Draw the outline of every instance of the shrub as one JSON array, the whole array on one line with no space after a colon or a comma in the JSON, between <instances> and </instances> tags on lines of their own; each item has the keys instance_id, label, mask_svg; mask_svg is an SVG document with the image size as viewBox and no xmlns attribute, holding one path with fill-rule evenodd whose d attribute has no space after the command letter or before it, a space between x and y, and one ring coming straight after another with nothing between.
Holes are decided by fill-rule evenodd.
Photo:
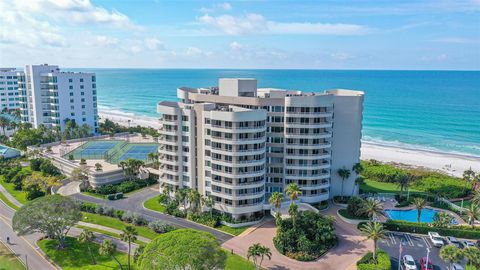
<instances>
[{"instance_id":1,"label":"shrub","mask_svg":"<svg viewBox=\"0 0 480 270\"><path fill-rule=\"evenodd\" d=\"M211 213L204 212L199 214L197 213L188 213L187 218L188 219L205 225L210 227L214 227L218 226L219 222L220 221L218 216L214 215L209 214Z\"/></svg>"},{"instance_id":2,"label":"shrub","mask_svg":"<svg viewBox=\"0 0 480 270\"><path fill-rule=\"evenodd\" d=\"M123 219L122 218L125 213L123 210L114 210L114 212L113 216L119 219Z\"/></svg>"},{"instance_id":3,"label":"shrub","mask_svg":"<svg viewBox=\"0 0 480 270\"><path fill-rule=\"evenodd\" d=\"M39 158L34 158L36 159L31 159L30 162L30 167L32 171L40 171L40 167L42 163L43 159Z\"/></svg>"},{"instance_id":4,"label":"shrub","mask_svg":"<svg viewBox=\"0 0 480 270\"><path fill-rule=\"evenodd\" d=\"M289 252L285 255L288 257L299 261L312 261L316 259L316 257L304 252L300 252L294 253Z\"/></svg>"},{"instance_id":5,"label":"shrub","mask_svg":"<svg viewBox=\"0 0 480 270\"><path fill-rule=\"evenodd\" d=\"M441 235L446 236L452 236L460 238L476 239L480 239L480 228L473 229L468 226L453 226L448 228L434 227L426 223L421 223L392 220L388 220L384 224L384 228L391 231L395 231L408 232L413 233L426 234L430 231L437 232Z\"/></svg>"},{"instance_id":6,"label":"shrub","mask_svg":"<svg viewBox=\"0 0 480 270\"><path fill-rule=\"evenodd\" d=\"M104 212L104 207L101 205L97 204L95 208L95 213L102 215Z\"/></svg>"},{"instance_id":7,"label":"shrub","mask_svg":"<svg viewBox=\"0 0 480 270\"><path fill-rule=\"evenodd\" d=\"M128 212L125 212L122 216L121 220L126 222L131 223L133 220L133 213L130 211L126 211Z\"/></svg>"},{"instance_id":8,"label":"shrub","mask_svg":"<svg viewBox=\"0 0 480 270\"><path fill-rule=\"evenodd\" d=\"M123 193L120 192L115 194L115 199L118 199L116 200L121 199L123 198Z\"/></svg>"},{"instance_id":9,"label":"shrub","mask_svg":"<svg viewBox=\"0 0 480 270\"><path fill-rule=\"evenodd\" d=\"M106 196L108 200L115 200L115 194L109 194Z\"/></svg>"},{"instance_id":10,"label":"shrub","mask_svg":"<svg viewBox=\"0 0 480 270\"><path fill-rule=\"evenodd\" d=\"M364 202L364 200L358 197L353 197L348 200L348 204L346 210L350 216L355 217L362 217L360 218L367 217L367 215L365 214L359 214L359 210L360 210Z\"/></svg>"},{"instance_id":11,"label":"shrub","mask_svg":"<svg viewBox=\"0 0 480 270\"><path fill-rule=\"evenodd\" d=\"M83 158L81 158L80 161L80 163L78 164L82 165L86 165L87 164L85 159Z\"/></svg>"},{"instance_id":12,"label":"shrub","mask_svg":"<svg viewBox=\"0 0 480 270\"><path fill-rule=\"evenodd\" d=\"M38 184L32 184L34 185L30 185L25 189L24 190L26 193L26 199L29 200L33 200L39 197L41 197L45 195L45 193L43 192Z\"/></svg>"},{"instance_id":13,"label":"shrub","mask_svg":"<svg viewBox=\"0 0 480 270\"><path fill-rule=\"evenodd\" d=\"M81 201L80 206L81 211L92 213L95 213L96 207L97 205L93 203L82 202Z\"/></svg>"},{"instance_id":14,"label":"shrub","mask_svg":"<svg viewBox=\"0 0 480 270\"><path fill-rule=\"evenodd\" d=\"M107 216L112 216L110 217L114 216L114 211L113 207L108 206L104 206L106 207L103 207L103 214Z\"/></svg>"},{"instance_id":15,"label":"shrub","mask_svg":"<svg viewBox=\"0 0 480 270\"><path fill-rule=\"evenodd\" d=\"M275 246L279 252L287 256L291 254L304 260L309 259L316 259L336 244L337 239L335 233L335 228L333 224L333 220L320 214L308 211L303 212L298 212L295 221L291 217L285 219L277 220L277 233L273 240ZM306 254L312 257L305 256L305 254Z\"/></svg>"},{"instance_id":16,"label":"shrub","mask_svg":"<svg viewBox=\"0 0 480 270\"><path fill-rule=\"evenodd\" d=\"M134 213L132 217L132 218L131 222L135 225L139 226L146 225L148 223L146 219L141 215L138 213Z\"/></svg>"},{"instance_id":17,"label":"shrub","mask_svg":"<svg viewBox=\"0 0 480 270\"><path fill-rule=\"evenodd\" d=\"M74 160L74 155L73 154L69 154L68 157L69 160L72 161Z\"/></svg>"},{"instance_id":18,"label":"shrub","mask_svg":"<svg viewBox=\"0 0 480 270\"><path fill-rule=\"evenodd\" d=\"M345 196L334 196L333 198L334 202L342 204L344 204L348 203L349 197Z\"/></svg>"},{"instance_id":19,"label":"shrub","mask_svg":"<svg viewBox=\"0 0 480 270\"><path fill-rule=\"evenodd\" d=\"M377 249L377 258L376 263L373 259L373 253L369 252L357 262L357 269L360 270L390 270L391 268L391 263L389 255L384 251L380 249Z\"/></svg>"},{"instance_id":20,"label":"shrub","mask_svg":"<svg viewBox=\"0 0 480 270\"><path fill-rule=\"evenodd\" d=\"M41 163L39 168L42 173L44 173L44 175L48 175L57 176L61 174L59 170L56 166L53 165L51 161L47 159L43 159L42 163Z\"/></svg>"},{"instance_id":21,"label":"shrub","mask_svg":"<svg viewBox=\"0 0 480 270\"><path fill-rule=\"evenodd\" d=\"M368 220L368 217L363 215L353 215L346 209L339 209L338 213L342 216L348 219L353 219L364 220Z\"/></svg>"},{"instance_id":22,"label":"shrub","mask_svg":"<svg viewBox=\"0 0 480 270\"><path fill-rule=\"evenodd\" d=\"M157 233L165 233L171 231L175 229L174 227L167 224L159 220L156 220L148 223L148 227L152 230Z\"/></svg>"}]
</instances>

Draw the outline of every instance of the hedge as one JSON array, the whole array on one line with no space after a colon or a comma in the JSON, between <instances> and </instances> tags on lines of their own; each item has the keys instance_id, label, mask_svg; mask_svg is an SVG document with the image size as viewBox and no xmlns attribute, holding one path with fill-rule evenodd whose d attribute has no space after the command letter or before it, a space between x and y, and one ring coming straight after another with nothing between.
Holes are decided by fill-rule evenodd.
<instances>
[{"instance_id":1,"label":"hedge","mask_svg":"<svg viewBox=\"0 0 480 270\"><path fill-rule=\"evenodd\" d=\"M436 232L443 236L452 236L460 238L476 239L480 239L480 228L473 229L468 226L455 226L448 228L434 227L425 223L420 223L401 221L388 220L383 224L385 229L392 231L396 231L414 233L423 234L427 234L429 231ZM359 224L359 228L360 227L363 223Z\"/></svg>"},{"instance_id":2,"label":"hedge","mask_svg":"<svg viewBox=\"0 0 480 270\"><path fill-rule=\"evenodd\" d=\"M373 253L369 252L357 262L357 270L390 270L391 268L391 263L389 255L384 251L380 249L377 249L377 262L373 264Z\"/></svg>"}]
</instances>

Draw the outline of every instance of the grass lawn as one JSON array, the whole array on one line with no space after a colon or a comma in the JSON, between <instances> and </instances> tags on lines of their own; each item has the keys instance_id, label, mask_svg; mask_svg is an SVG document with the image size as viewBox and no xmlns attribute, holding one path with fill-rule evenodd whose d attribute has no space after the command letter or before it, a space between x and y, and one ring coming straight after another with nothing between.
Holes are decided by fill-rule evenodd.
<instances>
[{"instance_id":1,"label":"grass lawn","mask_svg":"<svg viewBox=\"0 0 480 270\"><path fill-rule=\"evenodd\" d=\"M156 196L144 202L144 207L151 210L163 213L165 212L165 206L161 204L158 202L159 196Z\"/></svg>"},{"instance_id":2,"label":"grass lawn","mask_svg":"<svg viewBox=\"0 0 480 270\"><path fill-rule=\"evenodd\" d=\"M225 249L225 253L227 254L227 260L225 266L225 270L255 270L254 264L251 262L240 256L235 254L231 254L231 252L226 250Z\"/></svg>"},{"instance_id":3,"label":"grass lawn","mask_svg":"<svg viewBox=\"0 0 480 270\"><path fill-rule=\"evenodd\" d=\"M20 208L15 205L9 200L5 197L3 193L0 193L0 200L1 200L6 204L12 208L16 210L17 210L19 209ZM0 270L2 270L1 268Z\"/></svg>"},{"instance_id":4,"label":"grass lawn","mask_svg":"<svg viewBox=\"0 0 480 270\"><path fill-rule=\"evenodd\" d=\"M26 197L26 193L20 190L15 190L14 188L14 184L5 182L4 176L0 176L0 183L11 195L17 199L20 203L25 204L27 201Z\"/></svg>"},{"instance_id":5,"label":"grass lawn","mask_svg":"<svg viewBox=\"0 0 480 270\"><path fill-rule=\"evenodd\" d=\"M9 249L4 245L0 242L0 270L23 270L26 268L25 267L15 255L11 253Z\"/></svg>"},{"instance_id":6,"label":"grass lawn","mask_svg":"<svg viewBox=\"0 0 480 270\"><path fill-rule=\"evenodd\" d=\"M84 191L82 192L81 193L81 194L97 198L104 199L106 198L106 195L96 193L92 192Z\"/></svg>"},{"instance_id":7,"label":"grass lawn","mask_svg":"<svg viewBox=\"0 0 480 270\"><path fill-rule=\"evenodd\" d=\"M120 235L112 232L99 229L86 226L78 225L75 227L83 229L87 229L93 232L95 232L110 236L114 238L121 239ZM139 240L137 240L134 242L140 245L141 244L148 244Z\"/></svg>"},{"instance_id":8,"label":"grass lawn","mask_svg":"<svg viewBox=\"0 0 480 270\"><path fill-rule=\"evenodd\" d=\"M380 193L399 193L400 191L398 184L394 183L380 182L367 179L366 179L363 184L360 185L360 189L365 193L371 193L369 192ZM422 192L422 191L411 188L410 187L410 192Z\"/></svg>"},{"instance_id":9,"label":"grass lawn","mask_svg":"<svg viewBox=\"0 0 480 270\"><path fill-rule=\"evenodd\" d=\"M216 229L217 229L234 235L237 236L239 235L246 230L246 229L250 227L248 226L236 228L229 227L225 225L221 225L215 228Z\"/></svg>"},{"instance_id":10,"label":"grass lawn","mask_svg":"<svg viewBox=\"0 0 480 270\"><path fill-rule=\"evenodd\" d=\"M366 220L368 220L368 218L366 217L357 217L352 215L345 209L340 209L338 213L342 216L348 219Z\"/></svg>"},{"instance_id":11,"label":"grass lawn","mask_svg":"<svg viewBox=\"0 0 480 270\"><path fill-rule=\"evenodd\" d=\"M465 200L463 203L463 207L466 208L470 208L470 207L472 203L472 201L470 200ZM454 202L455 205L462 206L462 202L460 201L456 201L458 202Z\"/></svg>"},{"instance_id":12,"label":"grass lawn","mask_svg":"<svg viewBox=\"0 0 480 270\"><path fill-rule=\"evenodd\" d=\"M90 213L82 212L83 218L82 216L82 221L116 229L121 230L126 226L131 224L118 220L120 219ZM158 236L158 234L146 227L142 226L135 226L139 235L148 239L152 239Z\"/></svg>"},{"instance_id":13,"label":"grass lawn","mask_svg":"<svg viewBox=\"0 0 480 270\"><path fill-rule=\"evenodd\" d=\"M39 246L47 255L50 258L64 270L106 270L121 269L114 259L110 257L100 256L98 252L99 246L98 244L91 244L91 248L97 262L97 265L92 265L91 257L86 245L79 243L76 238L66 237L66 247L62 250L57 250L55 246L59 245L57 240L45 239L38 242ZM127 255L117 251L115 255L126 270L127 260Z\"/></svg>"}]
</instances>

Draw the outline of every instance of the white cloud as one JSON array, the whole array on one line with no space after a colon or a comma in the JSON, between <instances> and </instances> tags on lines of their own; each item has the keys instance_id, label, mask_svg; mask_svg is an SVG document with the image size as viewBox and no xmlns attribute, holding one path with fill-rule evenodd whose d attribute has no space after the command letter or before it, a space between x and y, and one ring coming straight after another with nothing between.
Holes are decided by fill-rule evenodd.
<instances>
[{"instance_id":1,"label":"white cloud","mask_svg":"<svg viewBox=\"0 0 480 270\"><path fill-rule=\"evenodd\" d=\"M108 25L122 29L131 29L138 30L142 28L135 24L124 14L116 10L112 10L110 11L102 7L93 5L89 0L15 0L13 5L17 10L34 15L45 16L57 21L61 21L76 24L99 24Z\"/></svg>"},{"instance_id":2,"label":"white cloud","mask_svg":"<svg viewBox=\"0 0 480 270\"><path fill-rule=\"evenodd\" d=\"M199 22L216 27L216 28L225 33L231 35L254 34L303 34L326 35L359 35L368 33L369 29L365 26L354 24L335 24L325 23L295 22L285 23L281 22L269 21L259 14L250 13L243 16L239 16L237 17L229 15L213 16L206 14L198 18Z\"/></svg>"},{"instance_id":3,"label":"white cloud","mask_svg":"<svg viewBox=\"0 0 480 270\"><path fill-rule=\"evenodd\" d=\"M185 52L184 55L189 56L195 57L200 56L205 56L207 57L212 55L212 52L208 51L204 51L201 49L197 47L195 47L191 46L193 47L188 47Z\"/></svg>"},{"instance_id":4,"label":"white cloud","mask_svg":"<svg viewBox=\"0 0 480 270\"><path fill-rule=\"evenodd\" d=\"M142 51L142 48L139 46L133 45L135 46L131 46L130 51L135 54L136 54Z\"/></svg>"},{"instance_id":5,"label":"white cloud","mask_svg":"<svg viewBox=\"0 0 480 270\"><path fill-rule=\"evenodd\" d=\"M159 39L155 38L145 38L144 41L146 47L151 50L161 50L165 49L164 45Z\"/></svg>"},{"instance_id":6,"label":"white cloud","mask_svg":"<svg viewBox=\"0 0 480 270\"><path fill-rule=\"evenodd\" d=\"M478 40L474 40L465 38L457 37L444 37L446 38L441 38L430 40L433 42L445 43L460 44L476 43L480 43L480 41Z\"/></svg>"},{"instance_id":7,"label":"white cloud","mask_svg":"<svg viewBox=\"0 0 480 270\"><path fill-rule=\"evenodd\" d=\"M239 43L235 41L229 44L230 48L230 49L235 50L239 50L243 49L243 45L242 45Z\"/></svg>"},{"instance_id":8,"label":"white cloud","mask_svg":"<svg viewBox=\"0 0 480 270\"><path fill-rule=\"evenodd\" d=\"M232 7L230 3L224 2L225 3L215 4L209 7L203 7L198 10L202 13L211 13L215 12L219 10L228 11L232 10Z\"/></svg>"},{"instance_id":9,"label":"white cloud","mask_svg":"<svg viewBox=\"0 0 480 270\"><path fill-rule=\"evenodd\" d=\"M101 46L111 46L119 44L117 39L105 36L96 36L95 41L96 41L95 44Z\"/></svg>"}]
</instances>

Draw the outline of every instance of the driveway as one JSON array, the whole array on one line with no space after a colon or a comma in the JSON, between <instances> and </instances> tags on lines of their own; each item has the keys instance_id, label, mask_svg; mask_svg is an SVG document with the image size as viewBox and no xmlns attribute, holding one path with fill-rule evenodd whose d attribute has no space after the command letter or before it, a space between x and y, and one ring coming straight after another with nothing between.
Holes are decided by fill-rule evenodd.
<instances>
[{"instance_id":1,"label":"driveway","mask_svg":"<svg viewBox=\"0 0 480 270\"><path fill-rule=\"evenodd\" d=\"M208 232L212 234L222 243L230 240L233 236L203 225L180 218L149 210L143 207L143 202L155 196L159 195L158 189L152 188L146 188L129 195L130 196L124 199L113 201L92 197L80 193L69 195L71 197L81 201L91 202L93 203L110 206L116 209L134 212L142 214L148 221L159 220L181 228L188 228Z\"/></svg>"},{"instance_id":2,"label":"driveway","mask_svg":"<svg viewBox=\"0 0 480 270\"><path fill-rule=\"evenodd\" d=\"M262 225L248 234L244 234L236 237L226 242L222 245L225 249L230 250L246 258L248 247L255 243L259 243L270 248L272 252L272 256L271 260L264 260L262 266L268 269L273 269L284 270L288 269L295 270L299 269L306 270L316 270L320 269L325 270L352 269L356 269L356 262L367 252L372 249L373 245L370 241L361 241L365 238L360 236L355 226L347 223L338 218L335 223L336 231L338 238L338 245L328 252L318 260L313 262L302 262L291 259L279 253L273 245L273 238L276 233L274 218L268 220ZM333 205L331 208L321 214L336 216L336 212L339 208Z\"/></svg>"}]
</instances>

